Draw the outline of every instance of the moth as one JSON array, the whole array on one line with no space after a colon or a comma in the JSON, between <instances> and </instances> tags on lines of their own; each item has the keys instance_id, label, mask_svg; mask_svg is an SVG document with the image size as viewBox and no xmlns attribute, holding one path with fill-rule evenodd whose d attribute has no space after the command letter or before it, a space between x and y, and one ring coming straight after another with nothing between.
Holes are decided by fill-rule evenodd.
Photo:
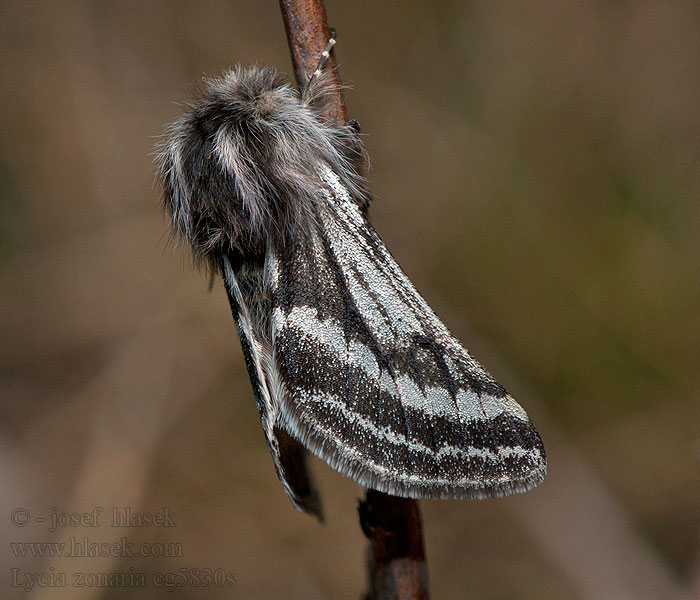
<instances>
[{"instance_id":1,"label":"moth","mask_svg":"<svg viewBox=\"0 0 700 600\"><path fill-rule=\"evenodd\" d=\"M542 482L546 472L545 452L540 437L523 409L447 330L395 261L366 217L370 199L365 183L367 157L355 122L339 125L322 117L333 90L328 73L319 68L300 94L272 68L234 68L219 78L208 78L196 99L168 129L158 153L157 166L164 192L164 205L174 232L190 246L197 261L222 277L244 354L264 432L280 482L296 508L322 517L320 500L305 465L305 448L363 486L399 496L418 498L486 498L524 491Z\"/></svg>"}]
</instances>

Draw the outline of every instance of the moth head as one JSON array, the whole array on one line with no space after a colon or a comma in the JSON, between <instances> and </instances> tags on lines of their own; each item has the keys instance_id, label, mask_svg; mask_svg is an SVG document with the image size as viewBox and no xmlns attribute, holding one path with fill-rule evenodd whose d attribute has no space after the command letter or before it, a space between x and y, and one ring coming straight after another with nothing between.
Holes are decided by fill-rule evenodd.
<instances>
[{"instance_id":1,"label":"moth head","mask_svg":"<svg viewBox=\"0 0 700 600\"><path fill-rule=\"evenodd\" d=\"M305 235L314 224L315 206L323 196L319 168L324 163L332 168L354 195L363 196L359 166L364 160L364 150L355 129L326 122L318 106L318 98L323 96L323 90L314 94L312 103L302 100L294 89L273 69L236 67L219 78L207 78L182 117L169 126L157 159L159 176L163 184L165 209L171 218L172 229L185 239L192 248L195 258L217 263L221 253L236 253L247 256L263 254L270 244L286 244L296 236Z\"/></svg>"}]
</instances>

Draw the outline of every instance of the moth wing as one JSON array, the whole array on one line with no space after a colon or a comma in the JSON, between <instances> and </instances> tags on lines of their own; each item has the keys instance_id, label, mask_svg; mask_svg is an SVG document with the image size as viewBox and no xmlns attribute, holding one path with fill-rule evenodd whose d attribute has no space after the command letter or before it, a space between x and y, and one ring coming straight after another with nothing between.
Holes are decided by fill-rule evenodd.
<instances>
[{"instance_id":1,"label":"moth wing","mask_svg":"<svg viewBox=\"0 0 700 600\"><path fill-rule=\"evenodd\" d=\"M268 267L273 303L271 330L274 362L279 385L279 423L316 455L365 486L399 496L460 498L489 497L524 491L540 483L546 472L545 452L539 436L523 409L467 352L440 321L407 278L331 169L320 169L327 193L317 212L318 226L308 239L271 261Z\"/></svg>"},{"instance_id":2,"label":"moth wing","mask_svg":"<svg viewBox=\"0 0 700 600\"><path fill-rule=\"evenodd\" d=\"M268 368L269 358L268 344L261 337L254 326L250 307L245 295L241 291L238 277L228 258L223 257L220 267L232 312L233 319L237 328L246 365L267 443L272 455L276 472L287 494L297 509L317 516L320 521L324 520L322 503L314 482L306 462L306 450L299 442L277 427L279 407Z\"/></svg>"}]
</instances>

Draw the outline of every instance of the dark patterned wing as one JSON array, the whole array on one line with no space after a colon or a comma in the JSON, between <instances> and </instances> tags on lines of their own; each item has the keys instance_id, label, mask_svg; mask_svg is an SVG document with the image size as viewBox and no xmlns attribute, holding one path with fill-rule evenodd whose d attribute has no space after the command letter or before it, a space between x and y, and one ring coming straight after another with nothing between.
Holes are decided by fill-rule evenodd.
<instances>
[{"instance_id":1,"label":"dark patterned wing","mask_svg":"<svg viewBox=\"0 0 700 600\"><path fill-rule=\"evenodd\" d=\"M278 424L333 467L366 486L396 495L414 497L489 497L524 491L540 483L546 472L545 452L539 436L523 409L459 344L411 284L334 173L325 167L319 172L328 192L318 212L318 231L280 257L268 255L266 270L272 297L272 360L279 407Z\"/></svg>"},{"instance_id":2,"label":"dark patterned wing","mask_svg":"<svg viewBox=\"0 0 700 600\"><path fill-rule=\"evenodd\" d=\"M306 450L299 442L277 427L279 403L272 389L272 382L269 374L270 352L266 334L262 331L254 315L256 311L256 303L250 293L246 294L241 289L242 283L250 281L251 277L243 275L240 265L233 266L229 257L222 257L220 267L232 312L233 319L237 328L246 365L267 443L272 455L276 472L287 494L297 509L315 515L322 522L324 518L321 500L306 464Z\"/></svg>"}]
</instances>

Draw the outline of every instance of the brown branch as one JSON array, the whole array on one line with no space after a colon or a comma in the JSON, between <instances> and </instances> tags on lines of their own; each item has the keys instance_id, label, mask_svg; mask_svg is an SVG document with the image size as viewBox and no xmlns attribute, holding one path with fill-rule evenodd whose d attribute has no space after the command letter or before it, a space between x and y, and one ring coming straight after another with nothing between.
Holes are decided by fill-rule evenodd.
<instances>
[{"instance_id":1,"label":"brown branch","mask_svg":"<svg viewBox=\"0 0 700 600\"><path fill-rule=\"evenodd\" d=\"M361 527L368 539L368 571L369 589L365 600L425 600L429 598L427 578L427 565L424 554L420 513L417 501L393 496L368 489L365 501L360 504L359 511ZM300 88L305 87L315 69L331 35L324 6L322 0L280 0L281 7L297 82ZM327 117L341 124L347 122L347 114L335 60L333 53L325 68L331 69L336 87L335 99L328 111Z\"/></svg>"},{"instance_id":2,"label":"brown branch","mask_svg":"<svg viewBox=\"0 0 700 600\"><path fill-rule=\"evenodd\" d=\"M420 513L417 500L396 497L369 489L366 495L366 499L359 507L360 521L363 531L369 540L368 559L369 589L365 600L428 600L427 564L425 560Z\"/></svg>"},{"instance_id":3,"label":"brown branch","mask_svg":"<svg viewBox=\"0 0 700 600\"><path fill-rule=\"evenodd\" d=\"M317 67L321 56L331 36L327 21L326 12L322 0L279 0L284 21L297 83L302 89L306 86L312 74ZM336 95L335 102L329 103L330 107L326 116L340 124L344 124L348 119L334 55L332 53L326 67L331 73L336 89Z\"/></svg>"}]
</instances>

